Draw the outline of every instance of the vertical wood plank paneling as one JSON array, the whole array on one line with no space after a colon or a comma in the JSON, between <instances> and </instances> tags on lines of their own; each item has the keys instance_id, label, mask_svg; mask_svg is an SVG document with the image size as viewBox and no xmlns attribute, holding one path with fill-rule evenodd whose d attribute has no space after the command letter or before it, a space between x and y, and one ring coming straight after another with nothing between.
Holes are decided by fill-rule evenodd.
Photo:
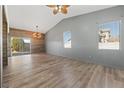
<instances>
[{"instance_id":1,"label":"vertical wood plank paneling","mask_svg":"<svg viewBox=\"0 0 124 93\"><path fill-rule=\"evenodd\" d=\"M3 43L3 65L7 65L8 63L8 59L7 46L7 39L8 29L8 25L7 21L4 7L2 9L2 23L3 33L2 31L3 37L2 35L3 40L2 45Z\"/></svg>"},{"instance_id":2,"label":"vertical wood plank paneling","mask_svg":"<svg viewBox=\"0 0 124 93\"><path fill-rule=\"evenodd\" d=\"M30 38L31 40L31 53L36 53L45 52L45 34L41 33L42 37L39 39L33 38L32 34L35 33L33 31L21 30L23 29L10 28L10 34L9 38L14 37L21 37ZM11 49L10 45L9 47L8 45L8 51L12 50Z\"/></svg>"},{"instance_id":3,"label":"vertical wood plank paneling","mask_svg":"<svg viewBox=\"0 0 124 93\"><path fill-rule=\"evenodd\" d=\"M2 6L0 6L0 87L2 87Z\"/></svg>"}]
</instances>

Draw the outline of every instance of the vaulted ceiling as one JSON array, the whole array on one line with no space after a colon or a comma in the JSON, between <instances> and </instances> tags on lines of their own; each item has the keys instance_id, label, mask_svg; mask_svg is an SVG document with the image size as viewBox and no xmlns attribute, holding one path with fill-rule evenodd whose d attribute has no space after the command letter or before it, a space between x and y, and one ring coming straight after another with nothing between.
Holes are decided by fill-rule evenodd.
<instances>
[{"instance_id":1,"label":"vaulted ceiling","mask_svg":"<svg viewBox=\"0 0 124 93\"><path fill-rule=\"evenodd\" d=\"M89 13L95 11L96 11L107 8L114 7L111 5L73 5L68 8L68 14L65 15L60 13L56 15L53 15L52 11L53 10L48 7L44 5L45 6L41 5L18 5L14 6L16 5L10 5L12 6L7 6L8 13L9 25L10 27L22 29L33 31L36 31L36 25L38 25L39 26L38 31L43 32L41 33L46 33L47 31L53 27L58 23L65 18L66 18L79 15Z\"/></svg>"}]
</instances>

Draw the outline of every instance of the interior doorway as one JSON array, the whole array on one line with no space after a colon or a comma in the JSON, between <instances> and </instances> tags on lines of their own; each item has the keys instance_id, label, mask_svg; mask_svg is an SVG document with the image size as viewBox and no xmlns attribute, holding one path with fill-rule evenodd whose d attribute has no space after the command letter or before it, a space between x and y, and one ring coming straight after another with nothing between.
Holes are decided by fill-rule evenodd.
<instances>
[{"instance_id":1,"label":"interior doorway","mask_svg":"<svg viewBox=\"0 0 124 93\"><path fill-rule=\"evenodd\" d=\"M15 56L19 55L30 54L31 52L31 39L30 38L20 37L11 37L11 56Z\"/></svg>"}]
</instances>

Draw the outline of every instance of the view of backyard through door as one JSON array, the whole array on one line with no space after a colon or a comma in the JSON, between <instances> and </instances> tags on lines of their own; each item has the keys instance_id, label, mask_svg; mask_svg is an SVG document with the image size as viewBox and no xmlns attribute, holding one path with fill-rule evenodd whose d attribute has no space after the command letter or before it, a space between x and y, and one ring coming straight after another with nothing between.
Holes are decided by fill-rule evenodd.
<instances>
[{"instance_id":1,"label":"view of backyard through door","mask_svg":"<svg viewBox=\"0 0 124 93\"><path fill-rule=\"evenodd\" d=\"M16 37L11 37L11 56L21 55L25 54L29 54L31 51L31 39L30 38Z\"/></svg>"}]
</instances>

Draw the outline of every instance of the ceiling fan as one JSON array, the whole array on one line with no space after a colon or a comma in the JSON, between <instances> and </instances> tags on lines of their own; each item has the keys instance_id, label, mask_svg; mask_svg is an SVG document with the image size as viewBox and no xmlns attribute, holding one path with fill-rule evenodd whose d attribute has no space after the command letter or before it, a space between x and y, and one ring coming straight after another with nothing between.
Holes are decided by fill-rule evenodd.
<instances>
[{"instance_id":1,"label":"ceiling fan","mask_svg":"<svg viewBox=\"0 0 124 93\"><path fill-rule=\"evenodd\" d=\"M70 5L46 5L49 7L53 9L53 14L55 15L60 12L64 14L67 14L68 10L67 10Z\"/></svg>"}]
</instances>

